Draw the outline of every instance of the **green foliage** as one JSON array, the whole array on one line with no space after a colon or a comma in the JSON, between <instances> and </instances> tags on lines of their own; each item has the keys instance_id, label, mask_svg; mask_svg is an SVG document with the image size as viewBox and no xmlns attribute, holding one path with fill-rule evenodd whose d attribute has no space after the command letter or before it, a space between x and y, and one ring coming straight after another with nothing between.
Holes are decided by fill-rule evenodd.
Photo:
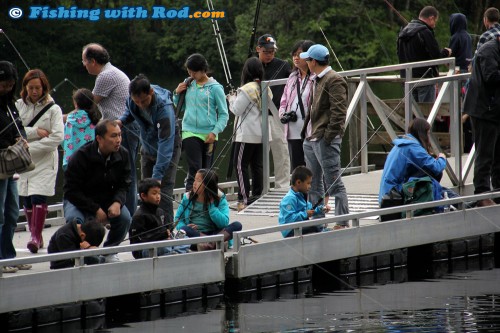
<instances>
[{"instance_id":1,"label":"green foliage","mask_svg":"<svg viewBox=\"0 0 500 333\"><path fill-rule=\"evenodd\" d=\"M101 20L94 22L83 20L30 20L26 18L31 5L42 3L53 8L59 6L86 8L119 8L123 6L142 6L149 9L155 5L178 8L188 5L194 10L207 8L206 2L187 3L183 0L149 0L140 2L121 0L60 0L42 1L31 0L0 2L0 28L6 32L30 66L42 68L48 73L84 73L81 63L81 49L86 43L95 42L103 44L110 52L113 63L123 69L132 76L140 72L159 75L184 75L183 63L190 54L198 52L206 56L214 72L215 77L221 82L225 81L211 20ZM401 25L397 15L381 0L374 1L360 0L322 0L306 2L297 0L271 0L262 2L255 38L265 33L272 33L279 43L278 57L291 61L290 51L293 44L299 39L309 39L332 47L344 69L352 69L386 65L396 63L396 38ZM217 21L233 75L237 78L249 51L250 39L257 1L225 0L214 0L213 5L216 10L225 10L226 18ZM440 1L426 1L390 0L407 20L417 17L421 8L426 5L434 5L440 12L440 19L435 31L439 44L443 47L448 45L449 37L448 16L454 12L462 12L470 18L469 26L474 34L481 34L482 12L494 2L482 1L474 7L467 1L444 0ZM2 58L14 61L19 68L25 67L4 36L0 35L0 47ZM22 8L26 16L18 21L8 17L8 10L14 5ZM336 69L340 69L333 59L332 64Z\"/></svg>"}]
</instances>

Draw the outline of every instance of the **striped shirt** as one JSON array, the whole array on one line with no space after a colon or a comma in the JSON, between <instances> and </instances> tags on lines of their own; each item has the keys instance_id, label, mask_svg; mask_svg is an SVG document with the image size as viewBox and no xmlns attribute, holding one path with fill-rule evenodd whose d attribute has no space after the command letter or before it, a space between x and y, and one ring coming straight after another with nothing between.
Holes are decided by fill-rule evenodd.
<instances>
[{"instance_id":1,"label":"striped shirt","mask_svg":"<svg viewBox=\"0 0 500 333\"><path fill-rule=\"evenodd\" d=\"M126 107L126 103L129 96L128 88L130 81L126 74L108 62L97 76L92 94L102 97L102 99L98 105L99 109L103 115L103 119L117 120L124 112Z\"/></svg>"},{"instance_id":2,"label":"striped shirt","mask_svg":"<svg viewBox=\"0 0 500 333\"><path fill-rule=\"evenodd\" d=\"M481 35L477 45L476 52L477 54L477 52L483 44L490 40L500 36L500 25L499 23L495 23L493 27L492 27L486 31Z\"/></svg>"}]
</instances>

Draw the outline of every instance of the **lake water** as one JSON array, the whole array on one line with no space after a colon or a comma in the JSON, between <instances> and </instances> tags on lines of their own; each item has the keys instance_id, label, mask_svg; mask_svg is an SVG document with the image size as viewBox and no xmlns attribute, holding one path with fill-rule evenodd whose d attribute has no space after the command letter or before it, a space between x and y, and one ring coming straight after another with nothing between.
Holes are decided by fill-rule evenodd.
<instances>
[{"instance_id":1,"label":"lake water","mask_svg":"<svg viewBox=\"0 0 500 333\"><path fill-rule=\"evenodd\" d=\"M310 285L302 286L306 291L299 296L283 293L279 299L273 298L242 302L215 302L210 308L191 306L189 312L180 312L176 314L162 312L157 308L143 310L139 313L129 315L125 320L108 319L100 318L89 324L85 330L77 329L70 331L81 332L111 332L115 333L130 332L318 332L500 332L500 269L492 269L448 274L441 278L373 286L313 294L308 292ZM64 326L61 331L70 332Z\"/></svg>"}]
</instances>

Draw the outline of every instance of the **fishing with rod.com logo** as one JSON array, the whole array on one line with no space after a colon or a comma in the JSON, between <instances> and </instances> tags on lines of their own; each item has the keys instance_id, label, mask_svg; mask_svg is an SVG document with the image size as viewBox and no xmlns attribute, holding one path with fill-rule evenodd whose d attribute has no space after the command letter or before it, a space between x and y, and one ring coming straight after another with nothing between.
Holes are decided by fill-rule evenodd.
<instances>
[{"instance_id":1,"label":"fishing with rod.com logo","mask_svg":"<svg viewBox=\"0 0 500 333\"><path fill-rule=\"evenodd\" d=\"M81 20L98 21L102 19L110 20L125 19L131 20L140 19L166 19L170 20L177 19L192 19L196 20L203 19L225 19L225 11L205 10L198 10L192 11L188 5L181 8L169 8L162 6L154 6L150 9L140 6L125 6L118 8L92 8L88 9L75 6L67 7L61 6L57 7L41 6L30 6L26 14L20 7L14 7L9 10L9 16L13 19L21 19L23 16L31 20Z\"/></svg>"}]
</instances>

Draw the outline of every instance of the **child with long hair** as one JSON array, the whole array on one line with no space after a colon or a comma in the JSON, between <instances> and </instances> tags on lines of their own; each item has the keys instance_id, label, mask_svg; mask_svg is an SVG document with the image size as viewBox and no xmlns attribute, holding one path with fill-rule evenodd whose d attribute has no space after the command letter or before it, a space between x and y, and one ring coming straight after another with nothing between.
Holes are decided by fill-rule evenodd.
<instances>
[{"instance_id":1,"label":"child with long hair","mask_svg":"<svg viewBox=\"0 0 500 333\"><path fill-rule=\"evenodd\" d=\"M199 169L194 178L193 186L190 192L184 194L174 220L177 221L177 230L183 230L188 237L197 237L209 235L220 234L224 234L224 241L232 240L233 232L242 230L242 226L240 222L229 223L229 208L225 194L218 188L218 176L213 170ZM200 243L197 250L208 250L215 249L215 243Z\"/></svg>"},{"instance_id":2,"label":"child with long hair","mask_svg":"<svg viewBox=\"0 0 500 333\"><path fill-rule=\"evenodd\" d=\"M63 164L63 169L66 169L69 160L72 154L82 146L87 143L93 141L95 137L95 127L102 116L93 99L92 91L82 88L75 91L73 95L73 102L75 109L68 115L64 130L64 138L63 147L64 151Z\"/></svg>"},{"instance_id":3,"label":"child with long hair","mask_svg":"<svg viewBox=\"0 0 500 333\"><path fill-rule=\"evenodd\" d=\"M238 211L243 209L261 196L263 188L263 161L262 124L262 114L261 110L262 98L260 83L264 76L264 69L262 63L258 58L253 57L246 60L244 65L241 77L241 86L237 91L236 97L230 98L230 109L235 115L235 120L234 124L235 130L233 163L235 167L238 185ZM268 105L272 104L272 92L268 87ZM252 197L250 197L250 180L249 169L251 170L252 178Z\"/></svg>"}]
</instances>

